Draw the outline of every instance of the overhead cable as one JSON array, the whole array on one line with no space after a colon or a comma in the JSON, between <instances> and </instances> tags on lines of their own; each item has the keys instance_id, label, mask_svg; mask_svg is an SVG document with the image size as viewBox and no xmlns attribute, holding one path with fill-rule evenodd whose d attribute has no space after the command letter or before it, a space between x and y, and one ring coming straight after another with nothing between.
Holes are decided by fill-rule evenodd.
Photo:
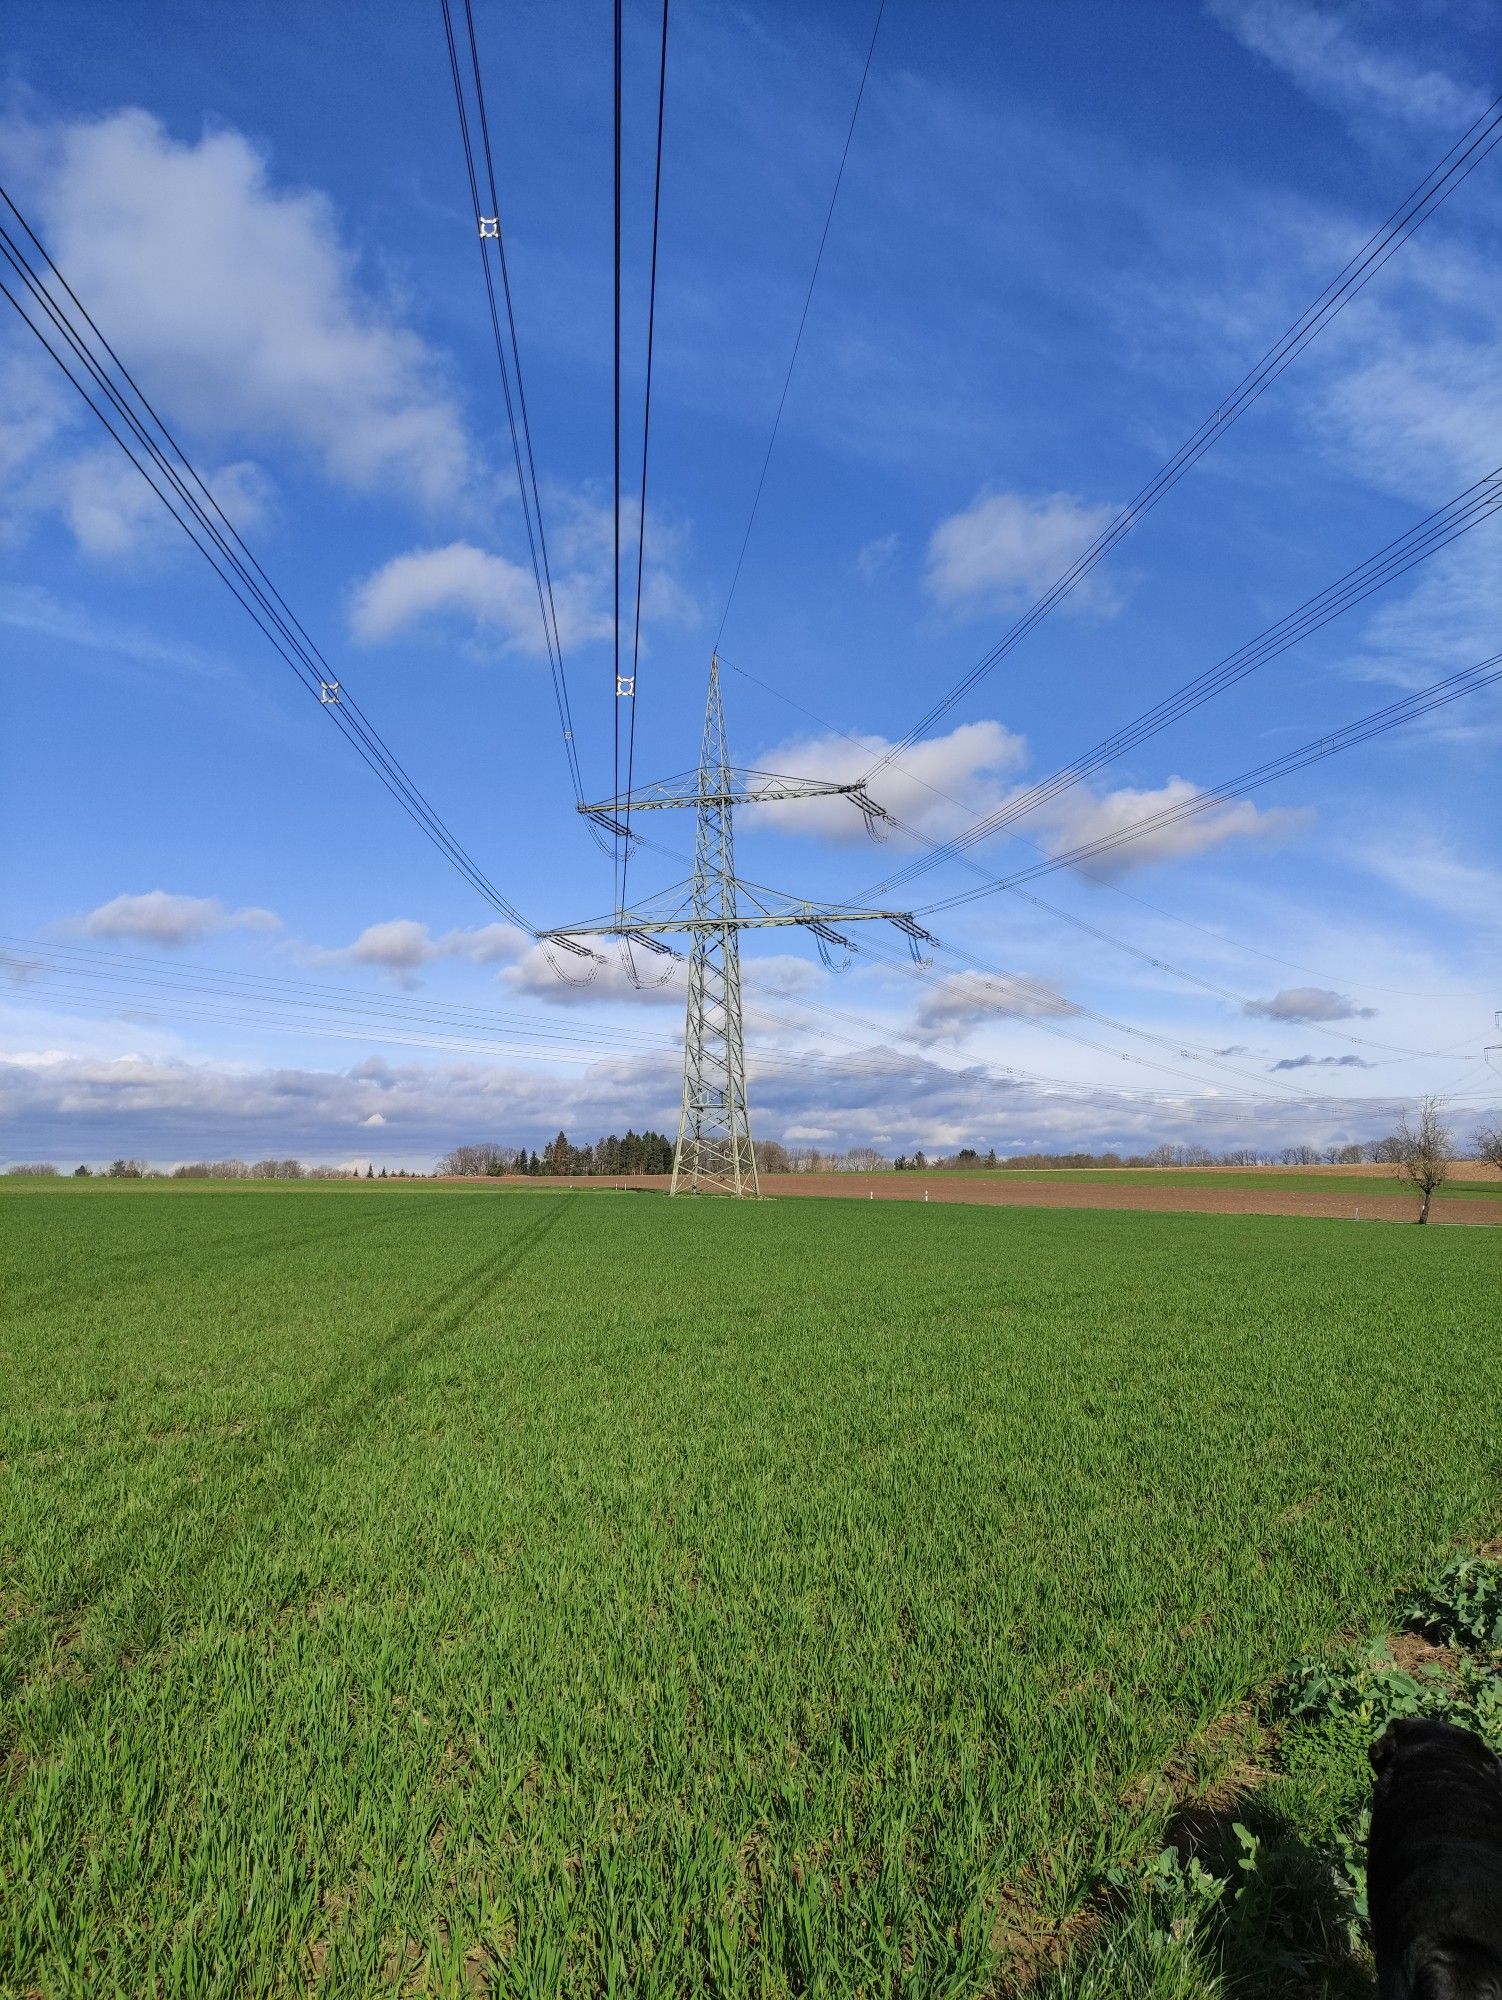
<instances>
[{"instance_id":1,"label":"overhead cable","mask_svg":"<svg viewBox=\"0 0 1502 2000\"><path fill-rule=\"evenodd\" d=\"M1252 639L1057 770L1014 795L962 833L890 875L870 893L881 895L1044 807L1062 793L1200 707L1393 581L1502 509L1502 471L1490 473Z\"/></svg>"},{"instance_id":2,"label":"overhead cable","mask_svg":"<svg viewBox=\"0 0 1502 2000\"><path fill-rule=\"evenodd\" d=\"M846 135L792 349L734 569L719 624L715 645L716 652L723 637L744 562L787 400L845 170L887 0L878 0L876 14Z\"/></svg>"},{"instance_id":3,"label":"overhead cable","mask_svg":"<svg viewBox=\"0 0 1502 2000\"><path fill-rule=\"evenodd\" d=\"M8 193L0 194L61 291L56 291L22 244L0 221L0 255L20 282L16 291L0 277L0 290L174 519L286 663L414 823L494 910L534 936L535 930L487 876L413 780L308 633L42 245Z\"/></svg>"},{"instance_id":4,"label":"overhead cable","mask_svg":"<svg viewBox=\"0 0 1502 2000\"><path fill-rule=\"evenodd\" d=\"M1158 952L1146 949L1027 890L1016 888L1012 893L1045 916L1065 924L1173 978L1245 1007L1250 997L1208 979ZM1097 886L1123 896L1151 914L1166 918L1257 957L1274 957L1129 892L1109 878L1082 868L1079 872ZM946 855L983 880L994 883L996 875L979 862L896 815L891 815L892 827L925 850ZM760 687L828 732L864 750L869 745L721 654L721 664ZM1398 1047L1323 1024L1307 1024L1313 1031L1334 1039L1376 1049L1397 1057L1426 1058L1451 1053ZM905 776L920 789L968 814L971 810L964 801L907 766L899 766ZM1009 836L1041 856L1047 851L1015 827L1008 828ZM1274 959L1320 979L1328 975L1290 961Z\"/></svg>"},{"instance_id":5,"label":"overhead cable","mask_svg":"<svg viewBox=\"0 0 1502 2000\"><path fill-rule=\"evenodd\" d=\"M638 499L637 548L628 723L625 799L623 821L620 904L625 905L631 850L631 796L634 780L634 761L639 669L652 400L654 344L665 119L665 99L668 44L669 0L662 0L655 158L640 486Z\"/></svg>"},{"instance_id":6,"label":"overhead cable","mask_svg":"<svg viewBox=\"0 0 1502 2000\"><path fill-rule=\"evenodd\" d=\"M925 906L915 914L928 915L955 908L1063 868L1099 857L1233 801L1277 779L1341 753L1383 732L1412 723L1451 703L1470 696L1502 679L1501 653L1406 696L1365 717L1326 734L1297 749L1094 839L1055 853L1013 875Z\"/></svg>"},{"instance_id":7,"label":"overhead cable","mask_svg":"<svg viewBox=\"0 0 1502 2000\"><path fill-rule=\"evenodd\" d=\"M464 0L465 27L489 211L486 215L450 0L441 0L453 88L477 234L477 241L524 522L557 712L576 806L585 800L580 771L529 419L480 57L471 0ZM503 335L490 254L493 246L500 277L506 327Z\"/></svg>"},{"instance_id":8,"label":"overhead cable","mask_svg":"<svg viewBox=\"0 0 1502 2000\"><path fill-rule=\"evenodd\" d=\"M1499 95L1323 290L1149 481L987 653L864 773L867 783L926 732L985 677L1086 578L1100 560L1109 553L1352 300L1412 234L1427 221L1502 139L1502 99Z\"/></svg>"}]
</instances>

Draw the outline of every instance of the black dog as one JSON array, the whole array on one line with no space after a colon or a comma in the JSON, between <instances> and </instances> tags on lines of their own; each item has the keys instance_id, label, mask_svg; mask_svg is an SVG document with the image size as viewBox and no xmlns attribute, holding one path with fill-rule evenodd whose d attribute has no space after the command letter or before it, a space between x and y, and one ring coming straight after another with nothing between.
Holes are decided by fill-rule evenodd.
<instances>
[{"instance_id":1,"label":"black dog","mask_svg":"<svg viewBox=\"0 0 1502 2000\"><path fill-rule=\"evenodd\" d=\"M1368 1849L1368 1902L1380 2000L1502 2000L1502 1761L1473 1733L1438 1720L1414 1717L1395 1720L1368 1752L1376 1776Z\"/></svg>"}]
</instances>

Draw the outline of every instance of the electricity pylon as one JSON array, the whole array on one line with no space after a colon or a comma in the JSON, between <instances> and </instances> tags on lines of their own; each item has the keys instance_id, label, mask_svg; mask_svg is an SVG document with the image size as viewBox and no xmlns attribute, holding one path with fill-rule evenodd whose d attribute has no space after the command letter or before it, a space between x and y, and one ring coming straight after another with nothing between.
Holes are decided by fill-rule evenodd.
<instances>
[{"instance_id":1,"label":"electricity pylon","mask_svg":"<svg viewBox=\"0 0 1502 2000\"><path fill-rule=\"evenodd\" d=\"M687 933L690 939L682 1101L670 1192L756 1196L759 1186L747 1106L739 938L745 929L800 926L813 932L826 959L830 948L854 949L837 925L886 920L905 932L916 957L930 938L908 912L809 904L742 881L734 871L734 807L817 797L847 797L876 833L889 818L859 784L800 778L730 765L717 658L712 658L699 763L696 770L599 804L579 807L610 832L628 836L631 812L691 808L696 814L694 873L647 907L617 910L612 920L558 928L541 936L577 953L587 937L619 937L628 955L633 943L657 954L678 953L660 940L669 933ZM755 915L740 912L741 896L754 906Z\"/></svg>"}]
</instances>

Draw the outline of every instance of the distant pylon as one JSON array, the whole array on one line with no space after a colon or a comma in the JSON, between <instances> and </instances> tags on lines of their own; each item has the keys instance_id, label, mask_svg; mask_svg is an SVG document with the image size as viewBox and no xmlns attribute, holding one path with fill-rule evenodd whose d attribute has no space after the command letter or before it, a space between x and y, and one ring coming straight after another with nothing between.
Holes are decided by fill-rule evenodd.
<instances>
[{"instance_id":1,"label":"distant pylon","mask_svg":"<svg viewBox=\"0 0 1502 2000\"><path fill-rule=\"evenodd\" d=\"M737 1197L760 1192L746 1099L744 1040L733 840L732 781L727 749L717 656L711 662L697 783L693 916L685 1026L684 1082L671 1192L724 1192Z\"/></svg>"},{"instance_id":2,"label":"distant pylon","mask_svg":"<svg viewBox=\"0 0 1502 2000\"><path fill-rule=\"evenodd\" d=\"M729 763L717 658L712 656L698 769L597 805L579 807L608 832L634 839L628 820L632 812L693 808L696 818L694 873L655 904L616 912L610 918L541 933L542 940L603 962L582 941L587 938L616 937L629 957L632 945L677 956L662 938L682 932L690 936L683 1089L671 1192L755 1197L759 1184L747 1107L739 936L747 928L801 927L814 933L821 954L855 949L836 925L882 920L903 930L916 959L933 940L908 912L811 904L736 878L733 841L733 813L735 806L838 797L849 799L877 835L890 818L858 782L828 781L735 767ZM740 914L739 893L754 906L754 914Z\"/></svg>"}]
</instances>

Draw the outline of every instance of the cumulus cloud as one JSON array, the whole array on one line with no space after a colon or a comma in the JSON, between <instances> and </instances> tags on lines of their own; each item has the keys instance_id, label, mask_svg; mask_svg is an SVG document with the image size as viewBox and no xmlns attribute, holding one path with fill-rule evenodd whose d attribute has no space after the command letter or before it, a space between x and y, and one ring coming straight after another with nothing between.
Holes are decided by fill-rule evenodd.
<instances>
[{"instance_id":1,"label":"cumulus cloud","mask_svg":"<svg viewBox=\"0 0 1502 2000\"><path fill-rule=\"evenodd\" d=\"M544 630L534 577L530 570L463 540L445 546L417 549L393 558L358 584L351 605L351 627L356 637L368 643L388 640L437 614L459 614L485 633L497 635L504 646L539 654L545 652ZM567 648L582 641L603 638L613 629L602 608L590 609L567 579L555 579L554 600L562 643Z\"/></svg>"},{"instance_id":2,"label":"cumulus cloud","mask_svg":"<svg viewBox=\"0 0 1502 2000\"><path fill-rule=\"evenodd\" d=\"M205 431L273 434L311 452L327 474L358 489L396 486L434 500L449 497L467 476L467 448L454 403L438 387L435 357L362 280L332 204L318 192L275 186L267 156L242 134L223 128L182 144L145 110L123 109L96 119L9 127L2 154L24 183L36 187L36 202L58 261L150 392L153 378L171 382L174 412Z\"/></svg>"},{"instance_id":3,"label":"cumulus cloud","mask_svg":"<svg viewBox=\"0 0 1502 2000\"><path fill-rule=\"evenodd\" d=\"M1260 809L1246 800L1185 818L1136 836L1084 863L1092 876L1114 878L1143 866L1200 854L1235 839L1266 840L1283 837L1307 821L1307 812L1292 808ZM1040 818L1048 824L1048 852L1061 854L1110 836L1186 802L1203 788L1176 775L1155 789L1122 788L1097 796L1077 787L1049 805Z\"/></svg>"},{"instance_id":4,"label":"cumulus cloud","mask_svg":"<svg viewBox=\"0 0 1502 2000\"><path fill-rule=\"evenodd\" d=\"M974 816L991 810L1005 794L1001 779L1016 772L1028 754L1025 739L994 720L962 724L946 735L918 742L903 750L899 759L882 771L872 790L883 807L927 835L938 837L960 830ZM795 739L773 747L758 755L758 768L782 774L854 782L892 747L888 740L874 733L855 740L842 736ZM836 798L777 803L758 810L758 824L774 830L846 841L866 839L864 821L849 801Z\"/></svg>"},{"instance_id":5,"label":"cumulus cloud","mask_svg":"<svg viewBox=\"0 0 1502 2000\"><path fill-rule=\"evenodd\" d=\"M1460 130L1480 115L1486 105L1486 94L1438 69L1426 67L1395 52L1370 48L1355 37L1343 15L1329 7L1300 4L1300 0L1209 0L1208 12L1247 47L1281 71L1310 98L1330 108L1362 116L1374 114L1418 126Z\"/></svg>"},{"instance_id":6,"label":"cumulus cloud","mask_svg":"<svg viewBox=\"0 0 1502 2000\"><path fill-rule=\"evenodd\" d=\"M913 1033L921 1039L934 1042L961 1039L975 1026L1003 1015L1028 1019L1046 1019L1078 1013L1078 1006L1052 988L1032 980L1011 976L1000 977L966 970L937 980L925 993L914 1019Z\"/></svg>"},{"instance_id":7,"label":"cumulus cloud","mask_svg":"<svg viewBox=\"0 0 1502 2000\"><path fill-rule=\"evenodd\" d=\"M350 623L356 637L367 643L382 643L437 617L460 618L503 649L542 655L546 649L537 586L531 569L462 539L444 546L421 547L392 558L357 584L351 602ZM613 562L613 517L586 499L555 495L550 516L552 600L564 649L607 637L613 628L608 596ZM694 624L698 608L673 571L683 537L671 524L649 523L642 601L642 627Z\"/></svg>"},{"instance_id":8,"label":"cumulus cloud","mask_svg":"<svg viewBox=\"0 0 1502 2000\"><path fill-rule=\"evenodd\" d=\"M178 947L230 929L269 931L280 928L280 919L271 910L255 907L228 909L219 898L194 897L157 890L139 894L118 896L74 921L74 927L95 938Z\"/></svg>"},{"instance_id":9,"label":"cumulus cloud","mask_svg":"<svg viewBox=\"0 0 1502 2000\"><path fill-rule=\"evenodd\" d=\"M930 595L944 608L967 611L1016 609L1041 594L1078 558L1119 510L1111 504L1090 504L1064 492L1038 496L988 491L934 529L928 545L925 583ZM1066 601L1076 609L1109 610L1116 606L1107 584L1092 578Z\"/></svg>"},{"instance_id":10,"label":"cumulus cloud","mask_svg":"<svg viewBox=\"0 0 1502 2000\"><path fill-rule=\"evenodd\" d=\"M1270 1065L1273 1071L1289 1071L1313 1067L1328 1068L1371 1068L1374 1064L1354 1054L1316 1056L1310 1053L1296 1057L1282 1059Z\"/></svg>"},{"instance_id":11,"label":"cumulus cloud","mask_svg":"<svg viewBox=\"0 0 1502 2000\"><path fill-rule=\"evenodd\" d=\"M1326 1022L1373 1017L1377 1010L1370 1007L1361 1007L1348 997L1330 989L1315 987L1282 989L1271 997L1248 1000L1243 1005L1243 1013L1248 1016L1289 1023Z\"/></svg>"},{"instance_id":12,"label":"cumulus cloud","mask_svg":"<svg viewBox=\"0 0 1502 2000\"><path fill-rule=\"evenodd\" d=\"M505 964L529 948L529 934L508 923L499 922L479 927L455 929L435 937L424 922L408 918L398 918L370 924L349 945L333 948L303 947L303 956L313 962L371 967L386 973L405 986L415 985L417 972L436 959L457 959L480 965Z\"/></svg>"}]
</instances>

